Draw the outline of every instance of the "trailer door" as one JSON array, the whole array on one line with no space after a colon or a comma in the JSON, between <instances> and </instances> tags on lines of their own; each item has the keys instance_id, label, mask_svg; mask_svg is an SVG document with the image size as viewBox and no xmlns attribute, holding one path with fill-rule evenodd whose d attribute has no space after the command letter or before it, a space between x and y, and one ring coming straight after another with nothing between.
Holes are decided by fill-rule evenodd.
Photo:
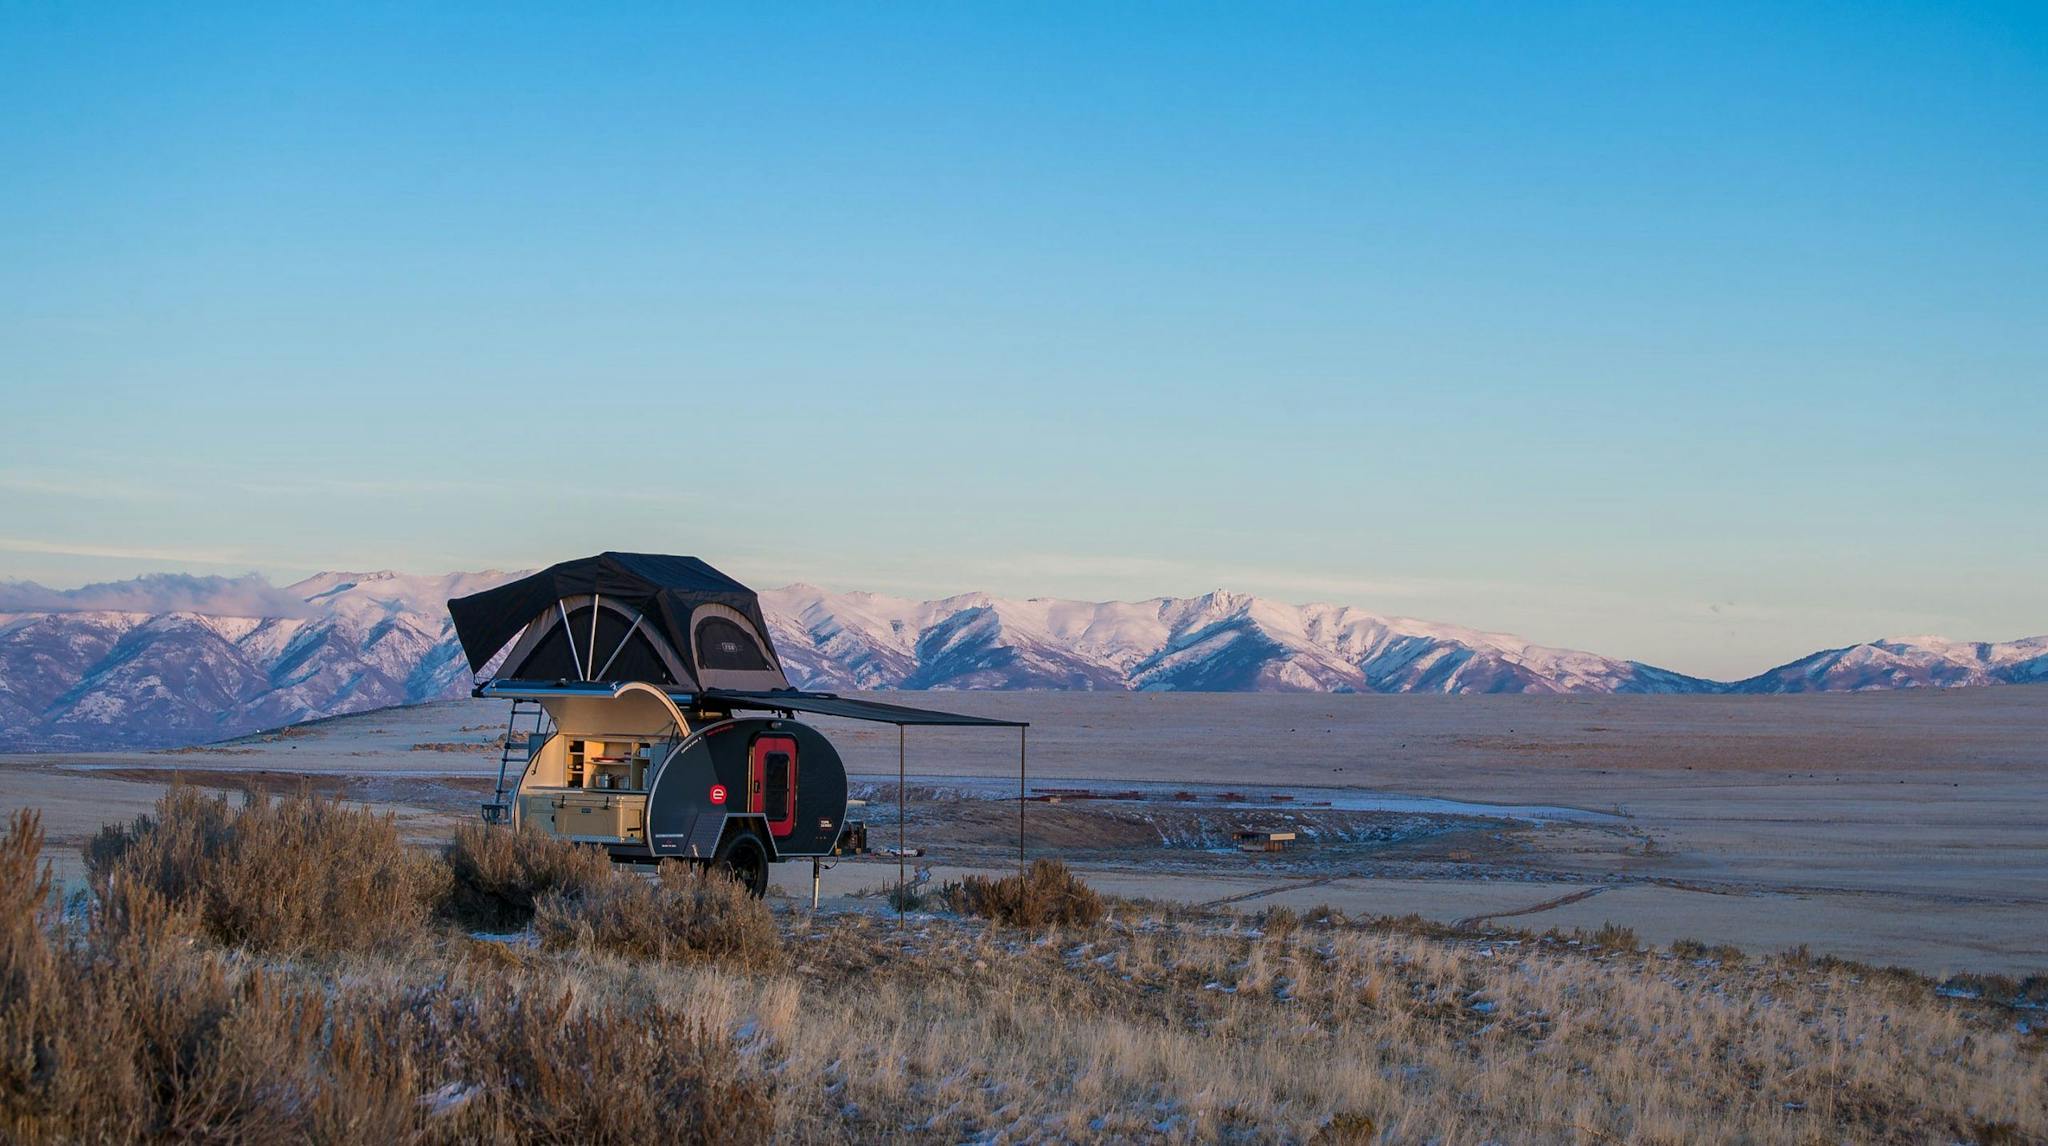
<instances>
[{"instance_id":1,"label":"trailer door","mask_svg":"<svg viewBox=\"0 0 2048 1146\"><path fill-rule=\"evenodd\" d=\"M797 745L794 738L780 735L765 735L756 739L752 746L750 765L750 810L766 815L771 834L777 838L788 837L794 830Z\"/></svg>"}]
</instances>

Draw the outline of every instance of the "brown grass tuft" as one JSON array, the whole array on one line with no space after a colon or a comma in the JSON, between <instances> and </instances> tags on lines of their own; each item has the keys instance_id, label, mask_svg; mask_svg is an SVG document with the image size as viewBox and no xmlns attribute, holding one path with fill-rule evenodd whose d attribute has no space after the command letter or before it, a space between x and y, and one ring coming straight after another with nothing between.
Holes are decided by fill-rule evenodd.
<instances>
[{"instance_id":1,"label":"brown grass tuft","mask_svg":"<svg viewBox=\"0 0 2048 1146\"><path fill-rule=\"evenodd\" d=\"M1301 917L1292 909L1283 905L1279 905L1267 909L1262 915L1260 925L1262 930L1267 936L1277 939L1282 939L1296 931L1301 926Z\"/></svg>"},{"instance_id":2,"label":"brown grass tuft","mask_svg":"<svg viewBox=\"0 0 2048 1146\"><path fill-rule=\"evenodd\" d=\"M1378 1128L1370 1116L1354 1112L1341 1112L1332 1116L1330 1120L1317 1134L1313 1141L1317 1143L1327 1143L1331 1146L1364 1146L1377 1140Z\"/></svg>"},{"instance_id":3,"label":"brown grass tuft","mask_svg":"<svg viewBox=\"0 0 2048 1146\"><path fill-rule=\"evenodd\" d=\"M388 1011L392 1027L415 1030L420 1061L438 1068L420 1078L420 1106L433 1141L653 1142L748 1143L767 1142L774 1128L771 1086L739 1059L730 1036L675 1010L660 1006L636 1011L578 1008L571 990L519 989L500 985L465 999L425 990Z\"/></svg>"},{"instance_id":4,"label":"brown grass tuft","mask_svg":"<svg viewBox=\"0 0 2048 1146\"><path fill-rule=\"evenodd\" d=\"M1603 922L1602 926L1591 935L1591 942L1599 947L1628 952L1640 951L1642 945L1636 933L1630 928L1609 922Z\"/></svg>"},{"instance_id":5,"label":"brown grass tuft","mask_svg":"<svg viewBox=\"0 0 2048 1146\"><path fill-rule=\"evenodd\" d=\"M942 888L941 897L953 911L1032 929L1053 925L1072 926L1092 926L1101 920L1104 913L1103 899L1056 859L1036 859L1025 875L996 878L971 876Z\"/></svg>"},{"instance_id":6,"label":"brown grass tuft","mask_svg":"<svg viewBox=\"0 0 2048 1146\"><path fill-rule=\"evenodd\" d=\"M274 841L284 828L324 824L344 809L296 807L252 817L186 795L161 804L156 818L102 851L95 877L104 899L83 932L52 917L47 873L36 870L41 831L33 813L18 814L0 845L0 1128L0 1141L410 1142L431 1144L513 1140L760 1142L774 1132L774 1091L727 1036L677 1008L647 1002L629 1007L579 1004L566 979L520 971L493 974L474 987L447 973L407 985L376 976L333 979L282 960L257 970L247 961L194 942L187 927L207 909L178 910L150 877L167 872L192 878L172 885L180 896L199 901L218 891L240 845ZM388 844L359 824L340 837ZM332 842L336 832L309 831L315 841Z\"/></svg>"},{"instance_id":7,"label":"brown grass tuft","mask_svg":"<svg viewBox=\"0 0 2048 1146\"><path fill-rule=\"evenodd\" d=\"M108 826L83 849L93 884L105 901L115 887L150 889L177 912L190 913L207 935L223 943L270 951L312 950L361 951L395 948L420 937L432 909L447 896L448 868L401 839L392 817L303 793L274 800L254 795L239 807L186 786L173 786L154 809L125 826Z\"/></svg>"},{"instance_id":8,"label":"brown grass tuft","mask_svg":"<svg viewBox=\"0 0 2048 1146\"><path fill-rule=\"evenodd\" d=\"M534 920L544 948L596 950L629 957L667 961L733 961L758 968L780 962L780 935L771 911L763 901L753 899L739 883L716 871L685 863L666 863L654 880L625 872L574 893L555 893L540 899Z\"/></svg>"},{"instance_id":9,"label":"brown grass tuft","mask_svg":"<svg viewBox=\"0 0 2048 1146\"><path fill-rule=\"evenodd\" d=\"M522 928L532 921L538 902L550 894L579 894L621 877L603 851L595 846L573 843L535 831L516 831L473 822L460 828L444 855L453 877L446 909L456 921L468 927L483 929Z\"/></svg>"}]
</instances>

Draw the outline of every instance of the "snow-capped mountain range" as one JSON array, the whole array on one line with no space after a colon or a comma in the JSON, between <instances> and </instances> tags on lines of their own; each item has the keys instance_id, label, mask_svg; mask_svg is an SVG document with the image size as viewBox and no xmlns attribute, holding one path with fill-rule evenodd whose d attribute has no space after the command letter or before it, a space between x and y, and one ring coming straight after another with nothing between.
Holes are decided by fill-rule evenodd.
<instances>
[{"instance_id":1,"label":"snow-capped mountain range","mask_svg":"<svg viewBox=\"0 0 2048 1146\"><path fill-rule=\"evenodd\" d=\"M122 605L147 604L155 585L125 601L121 586L90 586L71 600L41 589L55 607L31 612L0 612L0 749L196 744L308 719L464 694L470 681L446 611L445 601L501 583L508 575L491 572L430 577L380 573L324 573L251 601L242 581L179 579L185 583L214 581L216 592L176 602L185 607L162 612L89 607L102 601ZM9 586L5 598L30 596L19 586ZM286 615L247 616L252 606Z\"/></svg>"},{"instance_id":2,"label":"snow-capped mountain range","mask_svg":"<svg viewBox=\"0 0 2048 1146\"><path fill-rule=\"evenodd\" d=\"M1924 687L1951 687L2048 682L2048 635L2000 643L1954 641L1936 635L1881 639L1839 649L1823 650L1731 686L1736 692L1779 693L1810 691L1855 691Z\"/></svg>"},{"instance_id":3,"label":"snow-capped mountain range","mask_svg":"<svg viewBox=\"0 0 2048 1146\"><path fill-rule=\"evenodd\" d=\"M1295 606L1222 590L1199 597L1101 603L1041 598L1014 600L976 593L922 602L867 593L831 593L813 586L795 585L761 594L774 641L788 671L819 687L859 689L1025 688L1184 691L1527 692L1691 692L1711 682L1594 654L1539 646L1513 636L1373 614L1355 608L1320 604Z\"/></svg>"},{"instance_id":4,"label":"snow-capped mountain range","mask_svg":"<svg viewBox=\"0 0 2048 1146\"><path fill-rule=\"evenodd\" d=\"M1052 689L1485 693L1773 693L2048 682L2048 636L1994 645L1908 637L1824 651L1737 683L1716 682L1590 653L1540 646L1510 635L1391 617L1333 604L1291 605L1231 592L1130 602L997 598L980 592L928 601L794 585L761 594L774 641L794 684L821 689ZM381 573L324 573L279 590L257 579L159 577L61 592L18 583L0 586L0 750L166 746L210 741L307 719L462 695L471 683L444 604L517 575L490 571L434 577Z\"/></svg>"}]
</instances>

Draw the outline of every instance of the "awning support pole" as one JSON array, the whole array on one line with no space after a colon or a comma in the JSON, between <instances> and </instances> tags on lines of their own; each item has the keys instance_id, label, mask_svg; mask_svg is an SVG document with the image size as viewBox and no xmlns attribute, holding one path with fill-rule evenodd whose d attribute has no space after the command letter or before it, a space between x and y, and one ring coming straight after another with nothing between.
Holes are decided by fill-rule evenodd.
<instances>
[{"instance_id":1,"label":"awning support pole","mask_svg":"<svg viewBox=\"0 0 2048 1146\"><path fill-rule=\"evenodd\" d=\"M1018 807L1018 860L1020 877L1025 874L1025 823L1026 785L1026 763L1028 726L1020 726L1019 786Z\"/></svg>"},{"instance_id":2,"label":"awning support pole","mask_svg":"<svg viewBox=\"0 0 2048 1146\"><path fill-rule=\"evenodd\" d=\"M898 928L902 929L906 898L904 813L905 801L905 726L898 723L899 739L899 761L898 812L899 842L898 846L899 876L897 898Z\"/></svg>"}]
</instances>

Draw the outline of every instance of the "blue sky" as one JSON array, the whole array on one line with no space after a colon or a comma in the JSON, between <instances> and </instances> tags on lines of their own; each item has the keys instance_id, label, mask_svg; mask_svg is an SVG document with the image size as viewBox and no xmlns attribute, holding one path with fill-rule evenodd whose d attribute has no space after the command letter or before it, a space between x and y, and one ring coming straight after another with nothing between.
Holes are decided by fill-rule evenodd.
<instances>
[{"instance_id":1,"label":"blue sky","mask_svg":"<svg viewBox=\"0 0 2048 1146\"><path fill-rule=\"evenodd\" d=\"M1903 632L1998 640L2048 631L2048 22L2039 5L607 6L13 6L0 15L0 575L66 585L162 569L294 577L319 568L513 568L614 547L697 553L747 579L933 594L971 589L1102 598L1237 589L1477 625L1712 675L1741 675L1819 647Z\"/></svg>"}]
</instances>

